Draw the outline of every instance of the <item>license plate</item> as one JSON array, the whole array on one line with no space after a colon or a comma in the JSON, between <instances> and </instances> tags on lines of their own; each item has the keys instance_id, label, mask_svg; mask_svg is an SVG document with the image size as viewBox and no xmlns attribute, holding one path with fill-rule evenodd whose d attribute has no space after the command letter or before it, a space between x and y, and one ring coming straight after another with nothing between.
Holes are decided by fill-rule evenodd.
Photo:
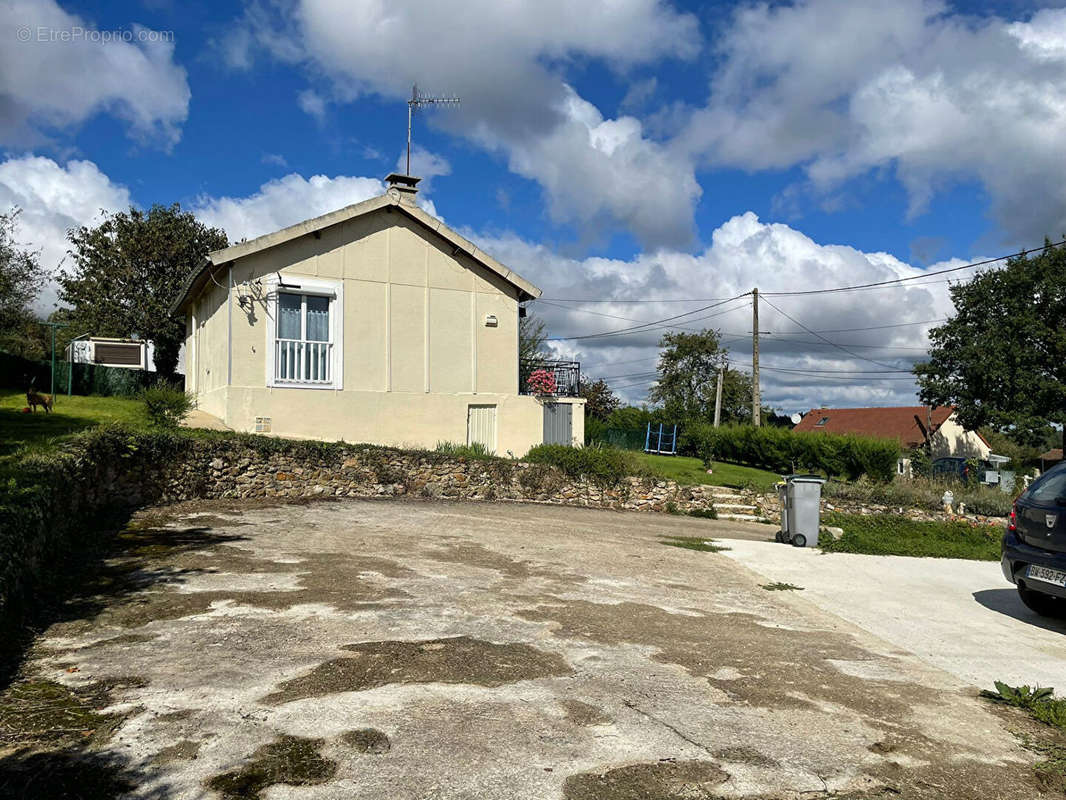
<instances>
[{"instance_id":1,"label":"license plate","mask_svg":"<svg viewBox=\"0 0 1066 800\"><path fill-rule=\"evenodd\" d=\"M1062 587L1066 587L1066 572L1051 569L1046 567L1035 565L1030 565L1027 570L1027 577L1031 579L1053 584Z\"/></svg>"}]
</instances>

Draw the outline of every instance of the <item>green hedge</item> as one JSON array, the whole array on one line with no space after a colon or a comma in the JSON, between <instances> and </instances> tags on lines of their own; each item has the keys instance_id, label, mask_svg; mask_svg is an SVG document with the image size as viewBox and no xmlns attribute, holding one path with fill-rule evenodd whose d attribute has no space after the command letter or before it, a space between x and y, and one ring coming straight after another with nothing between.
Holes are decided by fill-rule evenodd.
<instances>
[{"instance_id":1,"label":"green hedge","mask_svg":"<svg viewBox=\"0 0 1066 800\"><path fill-rule=\"evenodd\" d=\"M852 481L864 475L876 481L891 481L896 473L901 448L896 441L855 436L793 431L775 427L727 426L716 428L708 424L694 424L686 427L680 434L680 449L683 454L696 456L707 462L722 461L766 469L783 474L804 471L814 471L833 477L844 477Z\"/></svg>"},{"instance_id":2,"label":"green hedge","mask_svg":"<svg viewBox=\"0 0 1066 800\"><path fill-rule=\"evenodd\" d=\"M619 449L595 445L579 448L556 444L542 444L532 448L522 460L528 462L554 466L571 478L584 478L601 487L612 487L618 485L628 476L642 474L644 471L631 453Z\"/></svg>"},{"instance_id":3,"label":"green hedge","mask_svg":"<svg viewBox=\"0 0 1066 800\"><path fill-rule=\"evenodd\" d=\"M183 376L177 375L172 379L167 379L157 373L144 370L89 364L74 364L72 371L69 362L56 360L55 391L60 394L68 393L68 381L72 378L73 394L80 395L135 397L146 388L151 388L161 384L171 384L180 390L183 386ZM33 361L8 353L0 352L0 386L25 391L29 379L34 377L36 390L47 392L51 389L51 364L47 361L43 362Z\"/></svg>"}]
</instances>

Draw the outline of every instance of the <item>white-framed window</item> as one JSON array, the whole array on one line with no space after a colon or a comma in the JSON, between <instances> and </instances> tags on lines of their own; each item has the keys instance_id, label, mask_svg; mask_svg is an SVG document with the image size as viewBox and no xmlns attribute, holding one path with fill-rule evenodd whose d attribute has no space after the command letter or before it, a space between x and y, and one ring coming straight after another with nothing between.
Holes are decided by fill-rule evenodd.
<instances>
[{"instance_id":1,"label":"white-framed window","mask_svg":"<svg viewBox=\"0 0 1066 800\"><path fill-rule=\"evenodd\" d=\"M279 281L276 277L272 282L267 323L267 386L278 387L341 389L342 385L342 367L343 317L342 282L286 277Z\"/></svg>"}]
</instances>

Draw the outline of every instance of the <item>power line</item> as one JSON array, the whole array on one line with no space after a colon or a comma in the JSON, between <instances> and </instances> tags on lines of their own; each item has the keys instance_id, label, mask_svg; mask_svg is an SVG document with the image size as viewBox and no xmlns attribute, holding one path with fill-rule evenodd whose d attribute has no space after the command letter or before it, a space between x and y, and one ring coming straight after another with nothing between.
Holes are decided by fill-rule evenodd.
<instances>
[{"instance_id":1,"label":"power line","mask_svg":"<svg viewBox=\"0 0 1066 800\"><path fill-rule=\"evenodd\" d=\"M787 314L768 300L764 301L781 314L798 326L819 339L856 358L870 362L886 368L893 369L897 368L892 365L862 356L854 352L843 346L831 341L823 336L819 333L808 328L796 319Z\"/></svg>"},{"instance_id":2,"label":"power line","mask_svg":"<svg viewBox=\"0 0 1066 800\"><path fill-rule=\"evenodd\" d=\"M768 295L781 297L844 292L889 286L939 275L957 272L1007 260L1016 257L1027 255L1038 250L1046 250L1066 244L1066 238L1064 240L1027 250L1023 250L1006 255L960 266L925 273L918 275L865 284L821 289L786 292L761 292L764 296Z\"/></svg>"},{"instance_id":3,"label":"power line","mask_svg":"<svg viewBox=\"0 0 1066 800\"><path fill-rule=\"evenodd\" d=\"M635 326L592 334L566 337L549 337L546 341L573 341L596 338L605 338L625 334L629 334L637 332L648 332L649 326L659 327L666 323L721 306L749 295L750 291L728 299L670 317L640 324Z\"/></svg>"},{"instance_id":4,"label":"power line","mask_svg":"<svg viewBox=\"0 0 1066 800\"><path fill-rule=\"evenodd\" d=\"M818 333L856 332L887 329L928 324L945 321L949 318L938 318L930 320L863 327L840 329L818 329ZM784 334L800 334L805 331L774 331L773 335Z\"/></svg>"},{"instance_id":5,"label":"power line","mask_svg":"<svg viewBox=\"0 0 1066 800\"><path fill-rule=\"evenodd\" d=\"M873 345L849 343L849 347L854 348L871 349L889 351L907 351L927 353L929 347L916 347L885 345ZM761 342L762 346L769 344L797 345L825 347L836 347L836 345L820 341L812 341L788 339L773 339L771 338Z\"/></svg>"},{"instance_id":6,"label":"power line","mask_svg":"<svg viewBox=\"0 0 1066 800\"><path fill-rule=\"evenodd\" d=\"M560 305L556 302L539 299L537 301L556 308L571 312L583 313L626 321L647 324L652 324L652 322L646 322L642 320L586 309L576 308L571 308ZM683 325L670 326L689 330L698 330L698 329Z\"/></svg>"},{"instance_id":7,"label":"power line","mask_svg":"<svg viewBox=\"0 0 1066 800\"><path fill-rule=\"evenodd\" d=\"M730 299L721 297L707 298L665 299L628 299L614 298L600 299L586 298L582 299L572 298L542 298L537 301L548 302L599 303L625 303L629 304L638 303L669 303L692 302L712 302Z\"/></svg>"}]
</instances>

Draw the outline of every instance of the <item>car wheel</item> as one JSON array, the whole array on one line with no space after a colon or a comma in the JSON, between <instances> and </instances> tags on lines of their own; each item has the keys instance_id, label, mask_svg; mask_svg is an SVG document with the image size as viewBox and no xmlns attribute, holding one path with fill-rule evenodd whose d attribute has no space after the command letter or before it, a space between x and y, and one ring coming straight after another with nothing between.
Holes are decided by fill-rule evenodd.
<instances>
[{"instance_id":1,"label":"car wheel","mask_svg":"<svg viewBox=\"0 0 1066 800\"><path fill-rule=\"evenodd\" d=\"M797 547L805 547L806 543L806 537L802 534L797 534L792 537L792 544Z\"/></svg>"},{"instance_id":2,"label":"car wheel","mask_svg":"<svg viewBox=\"0 0 1066 800\"><path fill-rule=\"evenodd\" d=\"M1018 589L1019 597L1025 606L1041 616L1066 618L1066 601L1059 598L1029 589L1019 584Z\"/></svg>"}]
</instances>

